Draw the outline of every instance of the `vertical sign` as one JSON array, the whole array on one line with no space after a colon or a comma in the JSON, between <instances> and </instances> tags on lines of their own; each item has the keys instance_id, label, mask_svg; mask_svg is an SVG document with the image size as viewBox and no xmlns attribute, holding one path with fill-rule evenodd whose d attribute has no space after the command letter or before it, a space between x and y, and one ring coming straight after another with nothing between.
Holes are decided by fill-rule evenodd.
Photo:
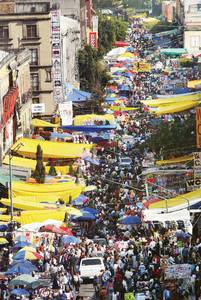
<instances>
[{"instance_id":1,"label":"vertical sign","mask_svg":"<svg viewBox=\"0 0 201 300\"><path fill-rule=\"evenodd\" d=\"M97 34L97 39L98 37L98 19L99 21L98 16L97 17L96 15L92 17L92 24L93 32L96 32Z\"/></svg>"},{"instance_id":2,"label":"vertical sign","mask_svg":"<svg viewBox=\"0 0 201 300\"><path fill-rule=\"evenodd\" d=\"M197 148L201 148L201 108L199 107L197 108L196 109L196 136L197 144Z\"/></svg>"},{"instance_id":3,"label":"vertical sign","mask_svg":"<svg viewBox=\"0 0 201 300\"><path fill-rule=\"evenodd\" d=\"M90 32L89 35L89 42L91 47L93 48L97 48L97 33L95 32Z\"/></svg>"},{"instance_id":4,"label":"vertical sign","mask_svg":"<svg viewBox=\"0 0 201 300\"><path fill-rule=\"evenodd\" d=\"M57 103L62 103L64 100L63 94L62 77L62 69L61 48L61 42L60 21L60 11L58 10L52 10L51 13L52 34L52 50L53 78L53 85L54 101Z\"/></svg>"},{"instance_id":5,"label":"vertical sign","mask_svg":"<svg viewBox=\"0 0 201 300\"><path fill-rule=\"evenodd\" d=\"M200 179L201 175L201 152L195 152L194 155L194 179L199 177Z\"/></svg>"},{"instance_id":6,"label":"vertical sign","mask_svg":"<svg viewBox=\"0 0 201 300\"><path fill-rule=\"evenodd\" d=\"M72 125L73 117L73 112L72 101L70 101L66 102L60 103L58 108L59 110L62 121L62 124L63 126L68 125Z\"/></svg>"}]
</instances>

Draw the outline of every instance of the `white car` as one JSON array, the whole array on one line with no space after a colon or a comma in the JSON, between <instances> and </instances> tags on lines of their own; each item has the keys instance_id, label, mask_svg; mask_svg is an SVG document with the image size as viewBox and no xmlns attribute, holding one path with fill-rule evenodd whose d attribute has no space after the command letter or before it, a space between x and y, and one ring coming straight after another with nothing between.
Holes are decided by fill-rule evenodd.
<instances>
[{"instance_id":1,"label":"white car","mask_svg":"<svg viewBox=\"0 0 201 300\"><path fill-rule=\"evenodd\" d=\"M80 266L80 275L82 279L92 279L100 273L100 271L105 270L104 262L102 257L92 257L88 258L85 258L81 259Z\"/></svg>"}]
</instances>

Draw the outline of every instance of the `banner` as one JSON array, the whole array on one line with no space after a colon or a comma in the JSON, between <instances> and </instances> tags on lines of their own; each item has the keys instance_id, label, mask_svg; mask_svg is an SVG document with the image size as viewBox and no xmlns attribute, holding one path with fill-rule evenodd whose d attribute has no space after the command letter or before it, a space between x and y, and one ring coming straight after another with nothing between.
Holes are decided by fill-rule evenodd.
<instances>
[{"instance_id":1,"label":"banner","mask_svg":"<svg viewBox=\"0 0 201 300\"><path fill-rule=\"evenodd\" d=\"M201 148L201 108L197 107L199 108L196 108L196 136L197 144L197 148Z\"/></svg>"},{"instance_id":2,"label":"banner","mask_svg":"<svg viewBox=\"0 0 201 300\"><path fill-rule=\"evenodd\" d=\"M174 265L168 266L166 270L165 271L165 280L168 279L186 279L191 277L191 265L189 264L178 264Z\"/></svg>"},{"instance_id":3,"label":"banner","mask_svg":"<svg viewBox=\"0 0 201 300\"><path fill-rule=\"evenodd\" d=\"M62 126L68 125L72 125L73 119L73 110L72 101L67 101L69 102L59 103L59 107L58 107L62 121Z\"/></svg>"},{"instance_id":4,"label":"banner","mask_svg":"<svg viewBox=\"0 0 201 300\"><path fill-rule=\"evenodd\" d=\"M32 113L35 114L39 114L37 113L44 114L45 112L45 103L39 103L37 104L32 104Z\"/></svg>"},{"instance_id":5,"label":"banner","mask_svg":"<svg viewBox=\"0 0 201 300\"><path fill-rule=\"evenodd\" d=\"M62 74L62 70L61 49L61 41L60 20L60 11L58 10L52 10L51 13L52 34L52 62L53 66L52 70L53 78L53 85L54 101L57 103L62 103L64 100L63 91Z\"/></svg>"}]
</instances>

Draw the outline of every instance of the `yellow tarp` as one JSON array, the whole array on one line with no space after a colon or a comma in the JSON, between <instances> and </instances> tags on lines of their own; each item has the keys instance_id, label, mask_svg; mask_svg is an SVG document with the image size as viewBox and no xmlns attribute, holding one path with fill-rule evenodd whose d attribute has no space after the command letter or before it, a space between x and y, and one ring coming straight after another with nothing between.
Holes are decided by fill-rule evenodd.
<instances>
[{"instance_id":1,"label":"yellow tarp","mask_svg":"<svg viewBox=\"0 0 201 300\"><path fill-rule=\"evenodd\" d=\"M82 185L71 182L54 183L48 184L40 184L21 182L17 182L13 181L12 187L13 193L13 198L19 197L23 197L28 196L31 202L36 202L34 203L43 202L55 202L59 199L61 199L66 202L69 202L69 198L71 195L72 199L74 199L79 196L82 191L84 188Z\"/></svg>"},{"instance_id":2,"label":"yellow tarp","mask_svg":"<svg viewBox=\"0 0 201 300\"><path fill-rule=\"evenodd\" d=\"M36 160L29 159L15 156L13 156L11 161L11 165L17 167L22 167L27 168L33 170L35 170L36 162ZM55 168L57 172L57 174L59 173L62 175L68 174L70 169L70 167L68 166L55 166ZM4 161L3 159L3 164L9 165L9 156L5 156ZM49 172L50 166L46 166L47 162L43 162L44 166L45 166L46 174L50 173Z\"/></svg>"},{"instance_id":3,"label":"yellow tarp","mask_svg":"<svg viewBox=\"0 0 201 300\"><path fill-rule=\"evenodd\" d=\"M114 116L109 114L101 115L91 114L87 114L89 115L80 115L76 116L73 120L74 125L77 126L81 125L85 125L87 121L90 122L97 120L101 120L106 121L106 120L110 122L110 124L114 124L115 122Z\"/></svg>"},{"instance_id":4,"label":"yellow tarp","mask_svg":"<svg viewBox=\"0 0 201 300\"><path fill-rule=\"evenodd\" d=\"M167 160L162 160L156 161L156 165L160 166L163 165L170 164L174 164L186 162L193 160L193 155L189 156L185 156L174 158Z\"/></svg>"},{"instance_id":5,"label":"yellow tarp","mask_svg":"<svg viewBox=\"0 0 201 300\"><path fill-rule=\"evenodd\" d=\"M54 204L46 204L30 202L28 197L21 197L18 199L19 198L14 198L13 201L13 206L15 209L26 210L43 210L52 209L56 209L56 205ZM10 199L4 199L4 198L0 200L0 202L4 205L10 207Z\"/></svg>"},{"instance_id":6,"label":"yellow tarp","mask_svg":"<svg viewBox=\"0 0 201 300\"><path fill-rule=\"evenodd\" d=\"M11 218L10 215L4 215L0 214L0 221L10 221ZM21 220L21 217L15 216L13 217L13 221L19 222L20 224Z\"/></svg>"},{"instance_id":7,"label":"yellow tarp","mask_svg":"<svg viewBox=\"0 0 201 300\"><path fill-rule=\"evenodd\" d=\"M186 102L178 103L174 103L168 106L163 106L158 108L154 113L158 115L162 115L166 114L175 113L187 110L192 108L198 105L200 103L197 101L184 101Z\"/></svg>"},{"instance_id":8,"label":"yellow tarp","mask_svg":"<svg viewBox=\"0 0 201 300\"><path fill-rule=\"evenodd\" d=\"M187 86L189 88L196 88L197 85L201 85L201 80L191 80L193 81L188 81Z\"/></svg>"},{"instance_id":9,"label":"yellow tarp","mask_svg":"<svg viewBox=\"0 0 201 300\"><path fill-rule=\"evenodd\" d=\"M36 160L29 159L15 156L12 156L11 164L12 166L28 168L29 169L34 170L36 165ZM10 156L6 155L3 161L3 164L7 164L8 166L9 162L9 157ZM47 163L44 162L44 167Z\"/></svg>"},{"instance_id":10,"label":"yellow tarp","mask_svg":"<svg viewBox=\"0 0 201 300\"><path fill-rule=\"evenodd\" d=\"M163 99L159 98L160 99L147 100L143 100L141 101L144 105L154 107L169 105L169 104L182 102L189 101L197 101L201 100L201 93L196 93L198 94L194 94L183 96L179 96L171 97Z\"/></svg>"},{"instance_id":11,"label":"yellow tarp","mask_svg":"<svg viewBox=\"0 0 201 300\"><path fill-rule=\"evenodd\" d=\"M138 109L139 108L130 107L126 107L114 106L110 106L109 109L111 109L113 111L133 111Z\"/></svg>"},{"instance_id":12,"label":"yellow tarp","mask_svg":"<svg viewBox=\"0 0 201 300\"><path fill-rule=\"evenodd\" d=\"M45 121L38 119L33 119L32 122L32 126L37 127L44 127L57 128L61 126L58 124L53 124L46 121Z\"/></svg>"},{"instance_id":13,"label":"yellow tarp","mask_svg":"<svg viewBox=\"0 0 201 300\"><path fill-rule=\"evenodd\" d=\"M64 211L46 210L35 210L31 211L25 211L21 212L20 223L24 225L25 224L29 224L35 222L41 222L45 221L49 219L59 220L60 221L64 221L65 216L66 212Z\"/></svg>"},{"instance_id":14,"label":"yellow tarp","mask_svg":"<svg viewBox=\"0 0 201 300\"><path fill-rule=\"evenodd\" d=\"M12 149L16 149L15 151L26 157L35 158L37 150L37 146L40 145L43 151L43 157L46 158L74 158L74 159L82 156L84 149L90 149L95 145L89 144L79 144L63 142L58 142L39 140L25 138L21 138L13 145ZM19 145L18 149L17 147Z\"/></svg>"},{"instance_id":15,"label":"yellow tarp","mask_svg":"<svg viewBox=\"0 0 201 300\"><path fill-rule=\"evenodd\" d=\"M162 208L163 209L167 207L165 206L172 207L178 206L180 205L187 204L189 200L189 204L194 201L197 200L201 199L201 189L200 189L198 190L181 195L177 196L177 197L165 200L161 200L161 201L150 204L149 207L151 209L158 209Z\"/></svg>"}]
</instances>

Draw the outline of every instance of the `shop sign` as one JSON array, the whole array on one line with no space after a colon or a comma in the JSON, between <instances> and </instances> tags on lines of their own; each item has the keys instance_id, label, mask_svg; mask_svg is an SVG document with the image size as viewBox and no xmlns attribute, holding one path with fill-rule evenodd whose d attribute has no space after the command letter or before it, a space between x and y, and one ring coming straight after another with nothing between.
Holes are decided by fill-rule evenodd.
<instances>
[{"instance_id":1,"label":"shop sign","mask_svg":"<svg viewBox=\"0 0 201 300\"><path fill-rule=\"evenodd\" d=\"M67 101L69 102L59 103L59 107L58 107L62 121L62 124L63 126L68 125L72 125L73 117L73 110L72 101Z\"/></svg>"},{"instance_id":2,"label":"shop sign","mask_svg":"<svg viewBox=\"0 0 201 300\"><path fill-rule=\"evenodd\" d=\"M201 177L201 152L195 152L194 155L194 177Z\"/></svg>"},{"instance_id":3,"label":"shop sign","mask_svg":"<svg viewBox=\"0 0 201 300\"><path fill-rule=\"evenodd\" d=\"M95 32L90 32L89 35L89 43L92 48L97 48L97 33Z\"/></svg>"},{"instance_id":4,"label":"shop sign","mask_svg":"<svg viewBox=\"0 0 201 300\"><path fill-rule=\"evenodd\" d=\"M197 148L201 148L201 108L199 107L200 108L196 108L196 134Z\"/></svg>"},{"instance_id":5,"label":"shop sign","mask_svg":"<svg viewBox=\"0 0 201 300\"><path fill-rule=\"evenodd\" d=\"M32 113L35 114L39 114L37 113L44 114L45 112L45 103L39 103L37 104L32 104Z\"/></svg>"},{"instance_id":6,"label":"shop sign","mask_svg":"<svg viewBox=\"0 0 201 300\"><path fill-rule=\"evenodd\" d=\"M186 183L187 187L187 191L191 191L197 188L200 188L201 184L201 180L200 178L196 178L194 181L194 179L190 180L187 180Z\"/></svg>"},{"instance_id":7,"label":"shop sign","mask_svg":"<svg viewBox=\"0 0 201 300\"><path fill-rule=\"evenodd\" d=\"M63 90L62 77L62 70L61 49L61 39L60 18L60 11L58 10L52 10L51 13L52 34L52 53L53 73L52 71L53 77L53 87L54 101L57 103L62 103L64 100Z\"/></svg>"}]
</instances>

